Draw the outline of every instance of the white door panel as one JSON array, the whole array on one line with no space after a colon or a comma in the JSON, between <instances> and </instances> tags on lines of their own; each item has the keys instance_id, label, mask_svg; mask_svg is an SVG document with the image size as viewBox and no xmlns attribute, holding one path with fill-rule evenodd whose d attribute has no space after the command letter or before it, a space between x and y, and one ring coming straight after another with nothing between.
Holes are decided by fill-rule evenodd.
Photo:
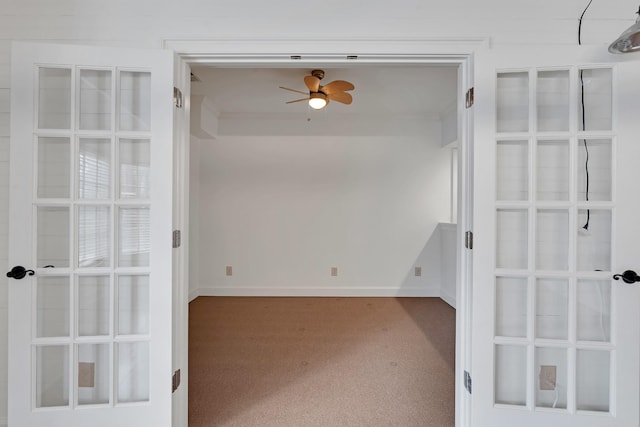
<instances>
[{"instance_id":1,"label":"white door panel","mask_svg":"<svg viewBox=\"0 0 640 427\"><path fill-rule=\"evenodd\" d=\"M475 88L474 185L473 396L473 426L627 426L639 424L640 284L632 285L612 280L613 274L640 267L637 183L637 160L640 156L638 111L640 113L639 60L607 54L604 48L526 46L516 49L497 49L477 54Z\"/></svg>"},{"instance_id":2,"label":"white door panel","mask_svg":"<svg viewBox=\"0 0 640 427\"><path fill-rule=\"evenodd\" d=\"M171 270L172 190L173 57L171 52L94 47L14 43L12 58L12 95L10 233L10 266L22 265L36 274L9 283L9 424L13 426L112 426L116 425L169 426L171 421L172 274Z\"/></svg>"}]
</instances>

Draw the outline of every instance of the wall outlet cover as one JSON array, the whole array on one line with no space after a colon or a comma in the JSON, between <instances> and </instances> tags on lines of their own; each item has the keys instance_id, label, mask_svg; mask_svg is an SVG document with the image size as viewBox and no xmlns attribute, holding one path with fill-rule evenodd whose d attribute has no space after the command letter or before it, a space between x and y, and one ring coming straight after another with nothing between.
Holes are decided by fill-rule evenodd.
<instances>
[{"instance_id":1,"label":"wall outlet cover","mask_svg":"<svg viewBox=\"0 0 640 427\"><path fill-rule=\"evenodd\" d=\"M95 387L95 363L89 362L78 362L78 387L83 387L90 388Z\"/></svg>"},{"instance_id":2,"label":"wall outlet cover","mask_svg":"<svg viewBox=\"0 0 640 427\"><path fill-rule=\"evenodd\" d=\"M554 365L540 365L539 384L540 390L556 390L556 383L557 367Z\"/></svg>"}]
</instances>

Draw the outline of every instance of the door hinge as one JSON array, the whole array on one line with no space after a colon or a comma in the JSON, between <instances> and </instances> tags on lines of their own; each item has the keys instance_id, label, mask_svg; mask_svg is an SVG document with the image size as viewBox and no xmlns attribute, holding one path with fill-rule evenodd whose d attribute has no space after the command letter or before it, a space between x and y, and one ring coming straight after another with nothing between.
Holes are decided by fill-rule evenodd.
<instances>
[{"instance_id":1,"label":"door hinge","mask_svg":"<svg viewBox=\"0 0 640 427\"><path fill-rule=\"evenodd\" d=\"M469 108L473 106L474 104L474 89L472 86L466 93L466 103L465 101L466 108Z\"/></svg>"},{"instance_id":2,"label":"door hinge","mask_svg":"<svg viewBox=\"0 0 640 427\"><path fill-rule=\"evenodd\" d=\"M468 249L473 249L473 232L471 231L466 231L465 234L465 247Z\"/></svg>"},{"instance_id":3,"label":"door hinge","mask_svg":"<svg viewBox=\"0 0 640 427\"><path fill-rule=\"evenodd\" d=\"M179 230L174 230L173 232L172 243L172 247L175 248L179 248L181 245L181 231Z\"/></svg>"},{"instance_id":4,"label":"door hinge","mask_svg":"<svg viewBox=\"0 0 640 427\"><path fill-rule=\"evenodd\" d=\"M173 373L172 382L172 393L173 393L179 388L181 380L181 373L180 368Z\"/></svg>"},{"instance_id":5,"label":"door hinge","mask_svg":"<svg viewBox=\"0 0 640 427\"><path fill-rule=\"evenodd\" d=\"M465 370L464 373L464 385L469 394L472 394L472 381L471 376L468 371Z\"/></svg>"},{"instance_id":6,"label":"door hinge","mask_svg":"<svg viewBox=\"0 0 640 427\"><path fill-rule=\"evenodd\" d=\"M183 97L182 93L180 89L176 87L174 87L174 99L175 107L179 109L183 107Z\"/></svg>"}]
</instances>

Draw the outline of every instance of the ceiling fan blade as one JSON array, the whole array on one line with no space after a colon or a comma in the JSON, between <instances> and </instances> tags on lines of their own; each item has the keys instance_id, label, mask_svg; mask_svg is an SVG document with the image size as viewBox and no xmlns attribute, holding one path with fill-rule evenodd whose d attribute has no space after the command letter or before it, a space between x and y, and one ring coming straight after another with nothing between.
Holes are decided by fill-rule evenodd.
<instances>
[{"instance_id":1,"label":"ceiling fan blade","mask_svg":"<svg viewBox=\"0 0 640 427\"><path fill-rule=\"evenodd\" d=\"M320 79L314 76L304 76L304 81L306 85L311 92L317 92L320 86Z\"/></svg>"},{"instance_id":2,"label":"ceiling fan blade","mask_svg":"<svg viewBox=\"0 0 640 427\"><path fill-rule=\"evenodd\" d=\"M305 95L308 95L308 93L303 91L298 90L285 87L279 86L279 88L290 91Z\"/></svg>"},{"instance_id":3,"label":"ceiling fan blade","mask_svg":"<svg viewBox=\"0 0 640 427\"><path fill-rule=\"evenodd\" d=\"M331 82L326 85L322 87L322 90L325 94L330 95L337 92L342 92L356 89L353 84L349 82L341 80L337 80L332 82Z\"/></svg>"},{"instance_id":4,"label":"ceiling fan blade","mask_svg":"<svg viewBox=\"0 0 640 427\"><path fill-rule=\"evenodd\" d=\"M298 102L307 101L309 100L308 96L307 98L305 98L289 101L285 103L287 104L294 103Z\"/></svg>"},{"instance_id":5,"label":"ceiling fan blade","mask_svg":"<svg viewBox=\"0 0 640 427\"><path fill-rule=\"evenodd\" d=\"M338 92L327 95L328 98L335 101L340 102L344 104L351 104L352 102L352 98L351 94L344 92Z\"/></svg>"}]
</instances>

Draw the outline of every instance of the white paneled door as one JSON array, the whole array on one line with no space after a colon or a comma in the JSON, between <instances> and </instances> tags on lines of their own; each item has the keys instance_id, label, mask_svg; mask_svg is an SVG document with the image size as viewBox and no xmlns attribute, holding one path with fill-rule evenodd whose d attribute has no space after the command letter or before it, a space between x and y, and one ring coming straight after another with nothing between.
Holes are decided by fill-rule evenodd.
<instances>
[{"instance_id":1,"label":"white paneled door","mask_svg":"<svg viewBox=\"0 0 640 427\"><path fill-rule=\"evenodd\" d=\"M639 195L640 123L640 60L607 54L606 48L565 47L554 49L526 45L516 50L496 49L476 56L474 163L475 167L472 404L473 426L639 426L639 394L640 283L632 284L613 279L614 274L629 270L640 272L640 199Z\"/></svg>"},{"instance_id":2,"label":"white paneled door","mask_svg":"<svg viewBox=\"0 0 640 427\"><path fill-rule=\"evenodd\" d=\"M171 333L172 121L173 56L172 52L15 43L12 56L12 102L10 208L10 266L13 278L9 280L9 425L14 426L169 426L171 422Z\"/></svg>"}]
</instances>

